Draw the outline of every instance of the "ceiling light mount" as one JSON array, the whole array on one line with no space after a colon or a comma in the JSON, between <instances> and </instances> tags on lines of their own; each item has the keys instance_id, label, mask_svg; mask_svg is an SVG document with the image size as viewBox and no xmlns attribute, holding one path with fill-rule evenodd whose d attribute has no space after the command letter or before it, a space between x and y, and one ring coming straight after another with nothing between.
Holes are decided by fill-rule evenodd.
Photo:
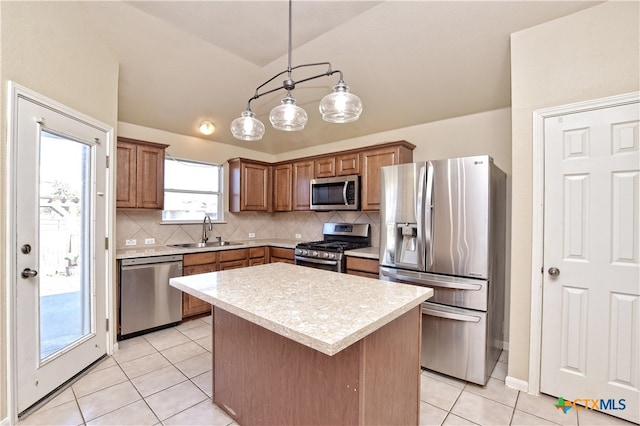
<instances>
[{"instance_id":1,"label":"ceiling light mount","mask_svg":"<svg viewBox=\"0 0 640 426\"><path fill-rule=\"evenodd\" d=\"M280 104L271 111L269 118L274 128L286 131L297 131L303 129L307 121L307 114L301 107L297 106L291 92L297 84L323 77L327 77L339 73L339 81L333 88L331 93L325 96L320 102L319 109L324 120L331 123L348 123L358 119L362 111L362 101L354 94L349 92L349 87L344 83L342 71L332 69L330 62L321 62L291 66L292 38L292 0L289 0L289 21L288 64L287 69L275 75L257 87L253 96L248 100L246 110L231 123L231 130L234 137L241 140L253 141L262 139L265 131L264 125L256 118L250 107L251 102L267 94L286 89L287 94ZM292 72L297 68L326 66L327 68L325 72L295 81L292 77ZM262 91L265 87L284 74L288 75L281 86Z\"/></svg>"},{"instance_id":2,"label":"ceiling light mount","mask_svg":"<svg viewBox=\"0 0 640 426\"><path fill-rule=\"evenodd\" d=\"M199 127L199 131L203 134L206 135L210 135L214 133L215 129L215 125L209 120L205 120L203 121L202 121Z\"/></svg>"}]
</instances>

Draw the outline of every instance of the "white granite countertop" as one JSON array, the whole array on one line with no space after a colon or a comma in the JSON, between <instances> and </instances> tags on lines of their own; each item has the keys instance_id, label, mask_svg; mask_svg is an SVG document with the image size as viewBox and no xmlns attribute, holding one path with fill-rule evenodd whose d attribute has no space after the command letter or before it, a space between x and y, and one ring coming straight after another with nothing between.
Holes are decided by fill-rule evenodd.
<instances>
[{"instance_id":1,"label":"white granite countertop","mask_svg":"<svg viewBox=\"0 0 640 426\"><path fill-rule=\"evenodd\" d=\"M129 248L116 249L116 259L123 259L158 256L169 255L175 255L204 252L239 249L254 247L269 246L294 249L299 240L277 239L253 239L251 240L236 241L242 243L238 245L234 245L215 247L191 248L184 248L174 247L167 245L145 246L137 246Z\"/></svg>"},{"instance_id":2,"label":"white granite countertop","mask_svg":"<svg viewBox=\"0 0 640 426\"><path fill-rule=\"evenodd\" d=\"M407 312L432 296L434 291L430 288L384 281L283 263L273 263L237 269L173 278L169 284L179 289L235 315L330 356L335 354Z\"/></svg>"},{"instance_id":3,"label":"white granite countertop","mask_svg":"<svg viewBox=\"0 0 640 426\"><path fill-rule=\"evenodd\" d=\"M380 247L367 247L351 250L345 251L345 255L350 256L379 260L379 255Z\"/></svg>"},{"instance_id":4,"label":"white granite countertop","mask_svg":"<svg viewBox=\"0 0 640 426\"><path fill-rule=\"evenodd\" d=\"M280 239L253 239L249 240L236 240L242 244L216 247L190 248L182 248L165 245L134 246L130 248L122 248L116 250L116 259L125 259L169 255L175 255L215 251L239 249L245 248L267 246L295 249L296 245L301 242L300 240ZM359 249L346 251L345 255L374 259L379 259L379 247L367 247Z\"/></svg>"}]
</instances>

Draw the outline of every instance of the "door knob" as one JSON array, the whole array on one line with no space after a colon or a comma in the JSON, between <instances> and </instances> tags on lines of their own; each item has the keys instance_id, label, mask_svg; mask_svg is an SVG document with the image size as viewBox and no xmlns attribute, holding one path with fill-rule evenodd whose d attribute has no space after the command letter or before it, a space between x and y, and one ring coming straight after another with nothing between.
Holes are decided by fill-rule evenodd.
<instances>
[{"instance_id":1,"label":"door knob","mask_svg":"<svg viewBox=\"0 0 640 426\"><path fill-rule=\"evenodd\" d=\"M29 268L25 268L21 273L22 278L25 279L37 276L38 272Z\"/></svg>"},{"instance_id":2,"label":"door knob","mask_svg":"<svg viewBox=\"0 0 640 426\"><path fill-rule=\"evenodd\" d=\"M560 274L560 270L559 269L555 267L550 267L548 271L548 274L555 277L559 275Z\"/></svg>"}]
</instances>

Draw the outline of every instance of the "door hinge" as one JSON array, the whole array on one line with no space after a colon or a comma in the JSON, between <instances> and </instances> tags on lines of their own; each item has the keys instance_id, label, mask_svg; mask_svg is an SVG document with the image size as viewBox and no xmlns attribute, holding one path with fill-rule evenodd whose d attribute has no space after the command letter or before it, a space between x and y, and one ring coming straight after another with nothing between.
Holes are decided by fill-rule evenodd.
<instances>
[{"instance_id":1,"label":"door hinge","mask_svg":"<svg viewBox=\"0 0 640 426\"><path fill-rule=\"evenodd\" d=\"M109 320L107 317L106 322L106 331L109 331Z\"/></svg>"},{"instance_id":2,"label":"door hinge","mask_svg":"<svg viewBox=\"0 0 640 426\"><path fill-rule=\"evenodd\" d=\"M107 238L105 238L105 250L108 250L109 248L109 239Z\"/></svg>"},{"instance_id":3,"label":"door hinge","mask_svg":"<svg viewBox=\"0 0 640 426\"><path fill-rule=\"evenodd\" d=\"M110 157L108 156L106 156L106 168L109 168L110 166L110 159L109 161Z\"/></svg>"}]
</instances>

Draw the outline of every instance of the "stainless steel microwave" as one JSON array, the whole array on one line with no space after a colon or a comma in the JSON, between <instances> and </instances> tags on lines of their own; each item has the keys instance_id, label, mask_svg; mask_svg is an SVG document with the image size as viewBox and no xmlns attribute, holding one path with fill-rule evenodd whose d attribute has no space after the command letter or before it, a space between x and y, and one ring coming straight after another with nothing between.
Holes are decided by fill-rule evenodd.
<instances>
[{"instance_id":1,"label":"stainless steel microwave","mask_svg":"<svg viewBox=\"0 0 640 426\"><path fill-rule=\"evenodd\" d=\"M360 177L357 175L344 176L325 178L312 179L310 182L310 209L318 211L327 210L359 210L360 198Z\"/></svg>"}]
</instances>

